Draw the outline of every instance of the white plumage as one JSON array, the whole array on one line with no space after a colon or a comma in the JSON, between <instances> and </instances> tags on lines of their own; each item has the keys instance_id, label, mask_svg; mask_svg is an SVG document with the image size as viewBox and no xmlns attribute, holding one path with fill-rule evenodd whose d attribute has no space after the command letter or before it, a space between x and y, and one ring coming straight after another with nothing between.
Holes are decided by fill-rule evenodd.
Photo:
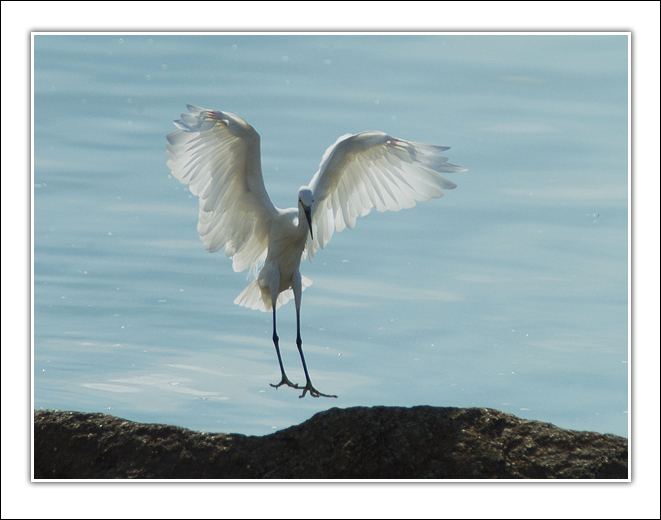
<instances>
[{"instance_id":1,"label":"white plumage","mask_svg":"<svg viewBox=\"0 0 661 520\"><path fill-rule=\"evenodd\" d=\"M326 150L318 170L309 185L299 188L298 208L280 209L275 207L266 192L261 171L260 138L257 132L241 118L233 114L187 105L189 112L174 123L179 128L167 136L168 165L174 177L190 187L190 192L199 197L199 213L198 232L206 248L212 253L224 248L236 272L253 267L257 276L235 300L236 304L273 313L273 338L283 378L276 388L284 384L303 390L302 398L308 391L314 396L336 397L318 392L311 384L301 346L300 329L301 291L313 282L301 275L299 269L301 258L307 255L311 260L318 249L326 246L334 232L353 227L358 217L367 215L372 209L396 211L414 206L416 202L441 197L444 189L452 189L457 186L439 173L461 172L467 169L449 163L440 153L449 148L402 140L377 131L343 135ZM275 310L293 297L296 303L297 321L297 343L307 382L305 388L291 383L285 374L280 355L275 323Z\"/></svg>"},{"instance_id":2,"label":"white plumage","mask_svg":"<svg viewBox=\"0 0 661 520\"><path fill-rule=\"evenodd\" d=\"M461 172L467 169L449 163L439 153L450 148L406 141L392 137L382 132L372 131L355 135L347 134L341 137L325 152L319 169L310 183L314 198L312 225L314 240L308 239L307 252L311 258L319 247L324 248L332 236L334 230L341 231L346 227L353 228L357 217L367 215L373 207L382 212L387 210L396 211L415 206L416 201L423 201L443 196L442 188L453 189L457 186L439 173Z\"/></svg>"}]
</instances>

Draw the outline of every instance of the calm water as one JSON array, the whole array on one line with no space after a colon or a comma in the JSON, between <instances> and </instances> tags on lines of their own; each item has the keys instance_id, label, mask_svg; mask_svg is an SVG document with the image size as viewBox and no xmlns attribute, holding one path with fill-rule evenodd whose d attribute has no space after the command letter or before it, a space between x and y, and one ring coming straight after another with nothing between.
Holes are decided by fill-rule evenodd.
<instances>
[{"instance_id":1,"label":"calm water","mask_svg":"<svg viewBox=\"0 0 661 520\"><path fill-rule=\"evenodd\" d=\"M628 36L84 36L38 35L34 42L34 407L108 413L132 420L175 424L199 430L264 434L296 424L329 407L385 405L485 406L574 429L628 434ZM372 213L334 238L301 272L315 282L303 295L302 334L311 377L319 391L338 394L339 399L298 399L299 391L269 387L281 377L271 340L271 315L232 305L248 281L222 253L208 254L196 234L197 200L168 173L164 140L187 103L238 113L261 133L265 184L277 207L295 207L298 186L309 183L326 148L344 133L379 129L401 138L450 146L449 159L470 171L447 176L459 185L443 197L397 213ZM277 314L284 361L292 381L304 381L295 344L295 309L291 302Z\"/></svg>"}]
</instances>

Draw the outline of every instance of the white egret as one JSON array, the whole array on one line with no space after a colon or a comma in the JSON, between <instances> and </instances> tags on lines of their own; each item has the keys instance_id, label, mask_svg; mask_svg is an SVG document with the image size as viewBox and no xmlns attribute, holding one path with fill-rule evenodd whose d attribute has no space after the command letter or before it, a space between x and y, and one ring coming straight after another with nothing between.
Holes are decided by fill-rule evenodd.
<instances>
[{"instance_id":1,"label":"white egret","mask_svg":"<svg viewBox=\"0 0 661 520\"><path fill-rule=\"evenodd\" d=\"M459 172L467 169L449 163L439 153L450 148L407 141L376 131L344 135L326 150L318 170L309 185L298 189L298 208L280 209L275 207L266 192L261 170L259 134L241 118L233 114L187 105L188 111L175 124L178 129L167 135L167 164L175 178L190 187L191 193L199 197L199 213L198 232L207 250L214 252L224 247L226 256L232 258L233 269L238 272L251 267L256 277L235 299L234 304L273 313L273 339L282 375L281 381L272 387L287 386L303 390L301 398L308 392L314 397L337 397L319 392L312 385L303 353L300 326L301 292L313 282L300 274L300 260L306 256L311 260L319 247L324 248L335 230L354 227L357 217L367 215L374 206L380 212L413 207L416 202L441 197L444 189L454 189L456 185L439 174L443 172ZM286 375L280 353L276 324L276 309L293 297L296 303L297 344L306 379L305 387L292 383Z\"/></svg>"}]
</instances>

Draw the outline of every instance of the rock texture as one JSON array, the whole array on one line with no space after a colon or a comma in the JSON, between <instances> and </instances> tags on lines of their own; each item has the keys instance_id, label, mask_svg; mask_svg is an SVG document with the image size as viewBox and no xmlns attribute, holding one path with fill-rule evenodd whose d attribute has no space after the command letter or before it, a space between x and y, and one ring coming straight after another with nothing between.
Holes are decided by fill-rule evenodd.
<instances>
[{"instance_id":1,"label":"rock texture","mask_svg":"<svg viewBox=\"0 0 661 520\"><path fill-rule=\"evenodd\" d=\"M204 434L173 426L135 423L102 414L55 411L34 411L34 479L106 479L110 478L209 479L539 479L628 479L628 440L619 436L564 430L548 423L525 420L494 410L482 408L461 409L419 406L414 408L378 407L334 408L317 414L302 424L261 437L232 434Z\"/></svg>"}]
</instances>

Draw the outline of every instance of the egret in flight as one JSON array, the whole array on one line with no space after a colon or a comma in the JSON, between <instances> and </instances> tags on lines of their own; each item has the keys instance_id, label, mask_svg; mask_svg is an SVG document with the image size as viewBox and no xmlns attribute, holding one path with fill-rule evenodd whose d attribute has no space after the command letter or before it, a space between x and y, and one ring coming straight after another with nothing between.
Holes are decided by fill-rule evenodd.
<instances>
[{"instance_id":1,"label":"egret in flight","mask_svg":"<svg viewBox=\"0 0 661 520\"><path fill-rule=\"evenodd\" d=\"M239 272L251 267L256 277L234 300L235 304L273 313L273 340L282 376L275 388L285 385L303 391L301 398L308 392L314 397L337 397L319 392L312 384L303 354L300 327L301 293L312 281L300 274L300 261L307 256L311 261L317 250L326 246L335 231L354 227L357 217L367 215L373 207L381 212L413 207L416 202L443 196L443 190L457 187L439 173L461 172L467 169L450 163L440 153L450 148L402 140L378 131L342 135L324 154L319 169L308 185L299 188L297 207L286 209L275 208L266 191L261 171L260 136L246 121L234 114L187 105L188 111L174 125L179 129L167 135L167 164L175 178L189 186L191 193L199 197L199 219L197 230L207 250L214 253L224 247L226 256L232 258L233 270ZM290 381L283 366L276 329L276 309L294 297L297 328L296 341L306 380L303 387Z\"/></svg>"}]
</instances>

